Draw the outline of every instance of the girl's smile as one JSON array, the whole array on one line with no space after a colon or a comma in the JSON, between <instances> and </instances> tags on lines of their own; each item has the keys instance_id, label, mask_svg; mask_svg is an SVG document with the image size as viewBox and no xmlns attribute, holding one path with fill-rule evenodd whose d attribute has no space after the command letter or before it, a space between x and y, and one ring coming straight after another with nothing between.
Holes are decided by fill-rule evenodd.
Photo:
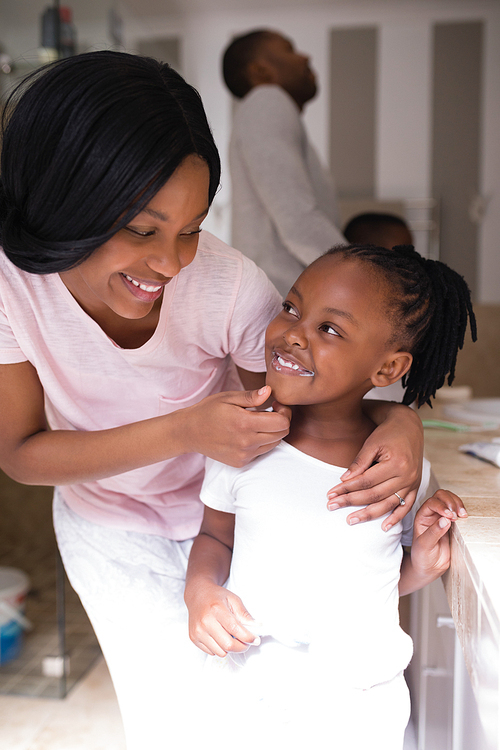
<instances>
[{"instance_id":1,"label":"girl's smile","mask_svg":"<svg viewBox=\"0 0 500 750\"><path fill-rule=\"evenodd\" d=\"M302 366L296 359L288 355L286 355L280 350L278 349L273 352L273 356L271 362L271 368L284 375L299 376L305 376L310 377L314 376L314 372L311 371Z\"/></svg>"}]
</instances>

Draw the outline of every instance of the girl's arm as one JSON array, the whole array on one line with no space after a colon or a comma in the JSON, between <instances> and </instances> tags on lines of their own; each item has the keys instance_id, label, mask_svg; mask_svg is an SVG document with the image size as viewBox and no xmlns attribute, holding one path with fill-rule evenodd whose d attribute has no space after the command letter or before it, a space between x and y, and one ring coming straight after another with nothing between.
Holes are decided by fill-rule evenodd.
<instances>
[{"instance_id":1,"label":"girl's arm","mask_svg":"<svg viewBox=\"0 0 500 750\"><path fill-rule=\"evenodd\" d=\"M234 515L206 507L200 532L193 544L189 559L184 597L189 613L189 635L194 644L209 655L225 656L229 652L238 652L245 651L250 643L255 642L255 636L243 626L241 622L253 620L238 596L222 587L229 574L234 534Z\"/></svg>"},{"instance_id":2,"label":"girl's arm","mask_svg":"<svg viewBox=\"0 0 500 750\"><path fill-rule=\"evenodd\" d=\"M328 506L330 510L353 505L365 505L369 506L349 515L347 521L351 523L368 521L394 511L381 526L385 531L402 519L411 508L416 497L420 482L423 451L423 428L419 416L410 408L401 404L365 399L363 406L364 411L378 426L366 441L360 452L344 475L340 484L332 488L328 493ZM405 499L405 505L401 506L395 492Z\"/></svg>"},{"instance_id":3,"label":"girl's arm","mask_svg":"<svg viewBox=\"0 0 500 750\"><path fill-rule=\"evenodd\" d=\"M438 490L432 497L425 501L417 512L414 523L413 541L410 553L405 553L402 564L399 588L400 596L408 594L421 588L441 576L448 568L450 564L450 555L449 532L452 522L458 519L467 517L467 513L460 498L450 491Z\"/></svg>"},{"instance_id":4,"label":"girl's arm","mask_svg":"<svg viewBox=\"0 0 500 750\"><path fill-rule=\"evenodd\" d=\"M24 484L57 485L86 482L114 475L190 452L197 452L233 466L243 466L255 457L271 449L289 432L289 414L283 406L282 413L249 411L248 407L257 407L269 398L270 387L255 391L237 391L209 396L193 406L165 415L110 429L93 431L49 430L45 419L43 390L35 368L27 362L0 366L0 467L13 479Z\"/></svg>"}]
</instances>

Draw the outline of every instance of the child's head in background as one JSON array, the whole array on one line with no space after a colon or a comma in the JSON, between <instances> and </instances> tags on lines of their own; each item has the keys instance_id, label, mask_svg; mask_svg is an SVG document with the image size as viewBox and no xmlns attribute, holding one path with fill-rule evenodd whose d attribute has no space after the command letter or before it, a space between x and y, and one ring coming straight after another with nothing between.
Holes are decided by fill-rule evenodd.
<instances>
[{"instance_id":1,"label":"child's head in background","mask_svg":"<svg viewBox=\"0 0 500 750\"><path fill-rule=\"evenodd\" d=\"M350 244L363 245L369 244L390 249L398 245L413 245L413 239L409 228L406 223L401 217L391 214L370 212L357 215L348 222L343 231L344 236Z\"/></svg>"},{"instance_id":2,"label":"child's head in background","mask_svg":"<svg viewBox=\"0 0 500 750\"><path fill-rule=\"evenodd\" d=\"M443 263L422 258L412 247L396 247L390 250L380 246L336 246L314 262L303 272L287 296L282 311L269 325L266 336L267 380L277 401L291 405L335 404L353 408L373 386L384 387L403 377L405 391L404 404L427 402L444 383L447 375L449 385L453 380L457 355L462 346L469 319L473 341L477 335L468 286L463 278Z\"/></svg>"}]
</instances>

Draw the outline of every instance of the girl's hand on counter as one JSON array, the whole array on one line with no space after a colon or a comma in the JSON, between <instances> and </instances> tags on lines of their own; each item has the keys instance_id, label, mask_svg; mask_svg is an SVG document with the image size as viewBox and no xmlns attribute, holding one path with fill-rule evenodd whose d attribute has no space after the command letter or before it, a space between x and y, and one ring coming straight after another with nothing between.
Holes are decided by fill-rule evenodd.
<instances>
[{"instance_id":1,"label":"girl's hand on counter","mask_svg":"<svg viewBox=\"0 0 500 750\"><path fill-rule=\"evenodd\" d=\"M403 563L400 591L401 595L416 590L439 577L450 567L450 550L449 531L453 522L459 518L463 519L467 517L467 512L461 499L452 492L440 489L432 497L425 501L417 512L414 523L413 541L411 551L410 571L405 571L405 564Z\"/></svg>"}]
</instances>

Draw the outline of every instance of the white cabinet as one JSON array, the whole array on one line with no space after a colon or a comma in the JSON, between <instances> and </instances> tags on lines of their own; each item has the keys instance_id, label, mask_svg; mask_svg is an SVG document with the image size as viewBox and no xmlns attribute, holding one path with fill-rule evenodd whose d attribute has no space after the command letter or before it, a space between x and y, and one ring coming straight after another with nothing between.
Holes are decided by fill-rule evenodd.
<instances>
[{"instance_id":1,"label":"white cabinet","mask_svg":"<svg viewBox=\"0 0 500 750\"><path fill-rule=\"evenodd\" d=\"M495 742L488 741L482 726L476 700L448 604L442 581L438 580L411 596L411 634L414 641L414 656L406 674L412 697L412 716L418 740L418 750L499 750Z\"/></svg>"}]
</instances>

